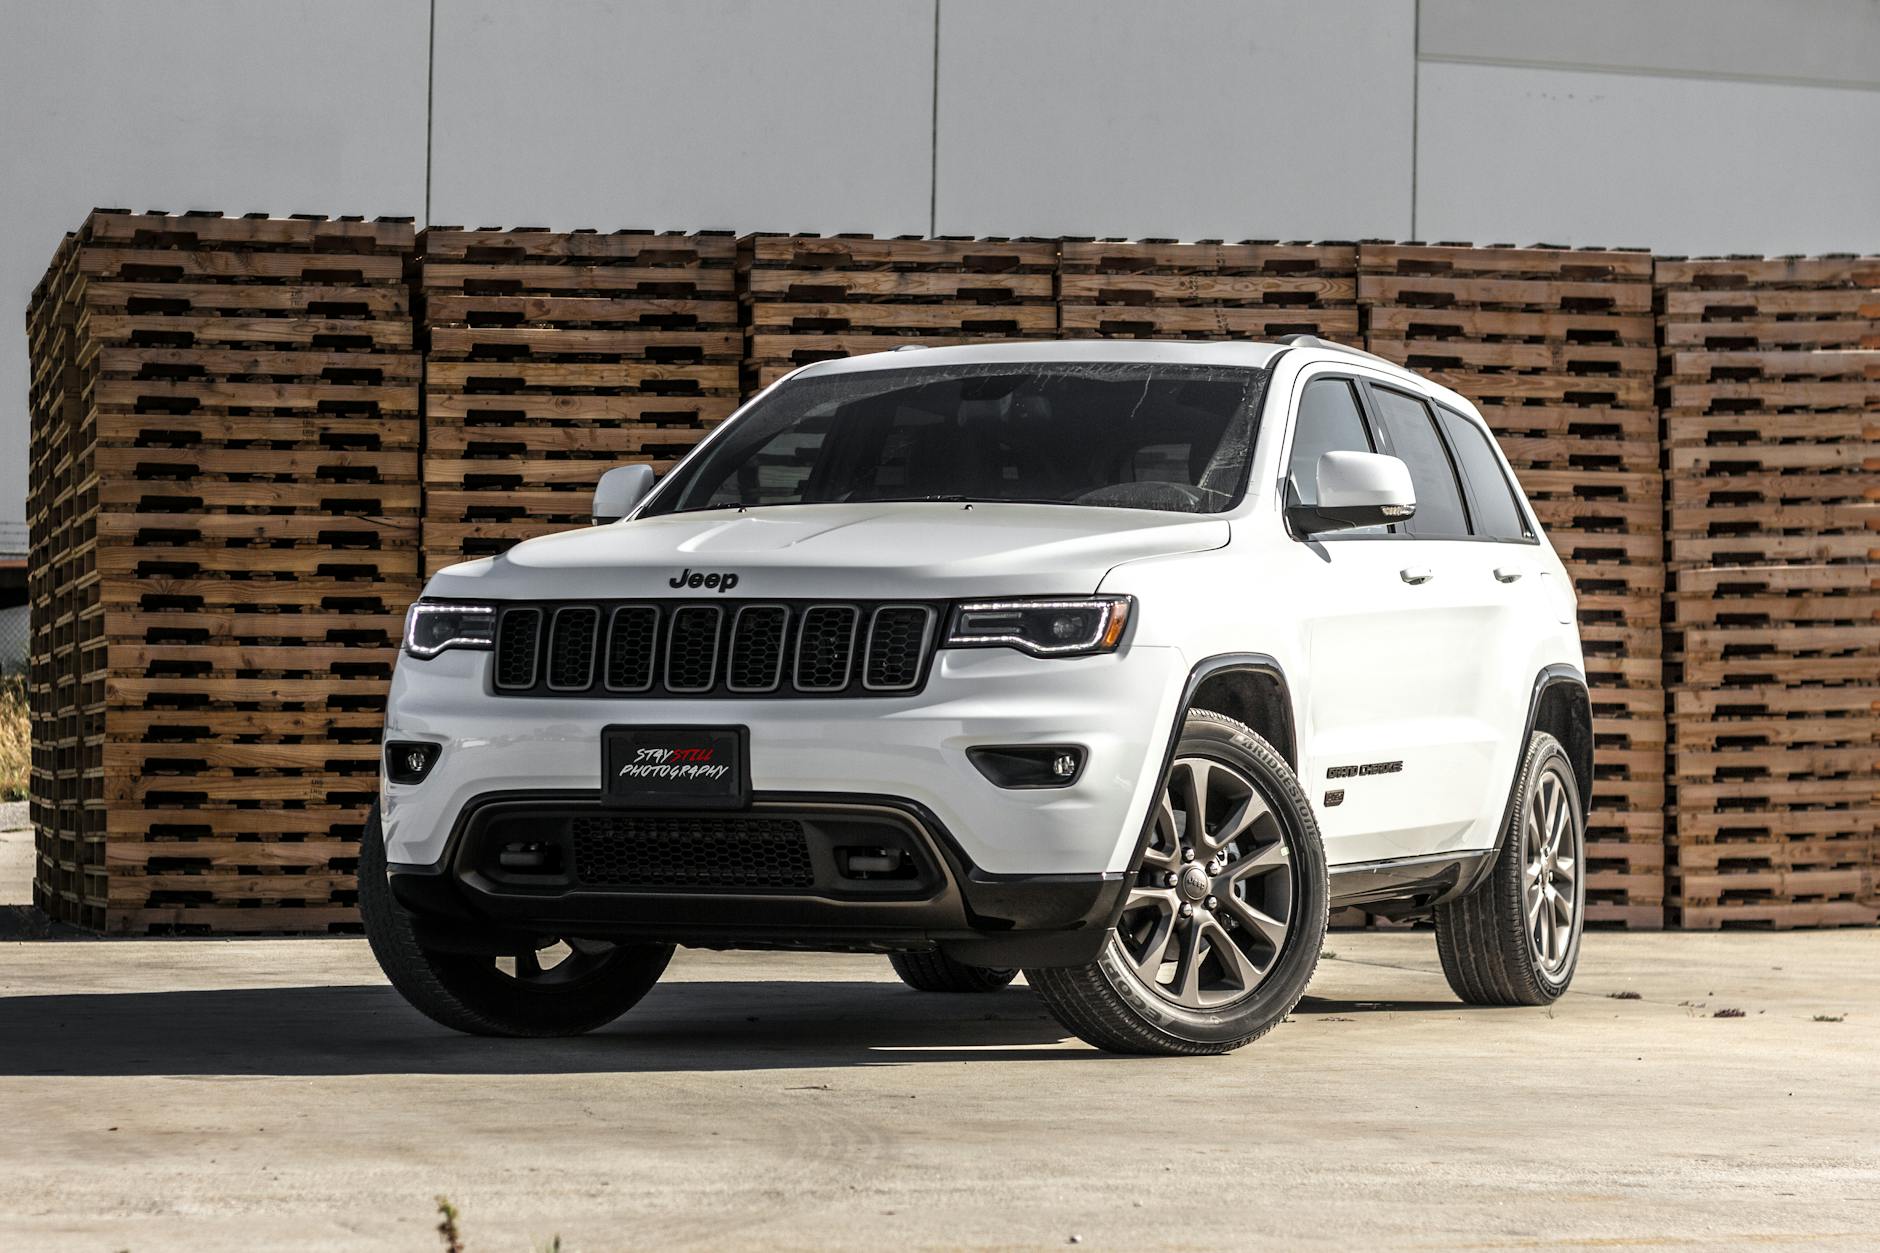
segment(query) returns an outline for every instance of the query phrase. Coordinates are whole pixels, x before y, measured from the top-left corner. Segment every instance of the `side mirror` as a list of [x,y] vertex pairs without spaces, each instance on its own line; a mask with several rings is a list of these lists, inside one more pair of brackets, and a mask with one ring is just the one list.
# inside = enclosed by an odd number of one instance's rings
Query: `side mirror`
[[592,508],[592,522],[597,525],[614,522],[627,515],[646,497],[654,485],[656,474],[650,466],[641,463],[616,467],[604,472],[596,487]]
[[1318,492],[1317,505],[1307,506],[1290,500],[1286,512],[1289,523],[1302,536],[1337,530],[1383,525],[1408,519],[1415,513],[1414,489],[1407,465],[1395,456],[1355,451],[1330,451],[1321,456],[1316,468]]

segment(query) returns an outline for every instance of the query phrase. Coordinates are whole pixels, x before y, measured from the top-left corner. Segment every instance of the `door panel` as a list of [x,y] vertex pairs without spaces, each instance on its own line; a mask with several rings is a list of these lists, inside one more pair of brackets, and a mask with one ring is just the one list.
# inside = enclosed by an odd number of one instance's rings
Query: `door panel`
[[[1388,534],[1335,533],[1301,544],[1300,586],[1308,591],[1300,613],[1309,670],[1302,763],[1333,863],[1416,856],[1470,847],[1501,732],[1487,715],[1498,705],[1498,666],[1483,654],[1505,627],[1502,588],[1480,564],[1490,545],[1471,541],[1460,483],[1428,406],[1413,396],[1366,385],[1372,441],[1408,464],[1418,495],[1417,515]],[[1313,415],[1302,405],[1301,422]]]

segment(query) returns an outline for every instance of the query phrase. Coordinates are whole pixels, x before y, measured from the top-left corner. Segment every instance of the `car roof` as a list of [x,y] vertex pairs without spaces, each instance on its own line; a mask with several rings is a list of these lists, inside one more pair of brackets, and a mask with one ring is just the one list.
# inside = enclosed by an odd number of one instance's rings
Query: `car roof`
[[997,341],[942,347],[906,345],[890,350],[816,363],[795,371],[790,378],[817,378],[849,373],[974,364],[1073,363],[1137,363],[1252,368],[1265,368],[1289,350],[1305,354],[1304,363],[1362,364],[1420,387],[1439,401],[1466,412],[1475,412],[1471,402],[1459,392],[1362,349],[1303,335],[1288,342],[1240,341],[1177,341],[1078,339]]
[[1118,340],[1042,340],[1034,341],[1000,341],[944,347],[904,346],[894,350],[817,363],[798,371],[796,377],[822,377],[841,373],[933,367],[963,364],[1073,363],[1145,363],[1258,368],[1268,366],[1288,345],[1262,342],[1185,342]]

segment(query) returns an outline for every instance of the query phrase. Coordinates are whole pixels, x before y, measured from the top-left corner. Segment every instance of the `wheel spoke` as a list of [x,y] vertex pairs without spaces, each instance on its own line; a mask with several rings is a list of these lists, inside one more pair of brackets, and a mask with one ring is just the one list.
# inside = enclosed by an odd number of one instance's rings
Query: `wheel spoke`
[[1270,811],[1258,792],[1249,794],[1222,824],[1219,832],[1204,837],[1211,851],[1226,847],[1244,835],[1269,815]]
[[1216,954],[1219,964],[1243,992],[1256,986],[1265,973],[1263,968],[1256,965],[1215,917],[1210,915],[1204,922],[1197,917],[1212,952]]
[[1124,909],[1125,913],[1135,911],[1143,908],[1154,907],[1166,913],[1173,912],[1177,905],[1176,894],[1170,889],[1145,885],[1138,885],[1129,890]]
[[1200,845],[1207,840],[1207,796],[1213,767],[1207,762],[1197,759],[1191,759],[1185,762],[1187,780],[1183,798],[1187,817],[1185,836],[1190,843]]
[[540,977],[543,972],[539,957],[534,950],[527,950],[515,955],[515,974],[518,979],[530,979]]
[[1157,912],[1139,953],[1131,953],[1130,957],[1138,972],[1147,981],[1154,984],[1158,979],[1178,917],[1174,894],[1165,890],[1137,888],[1131,890],[1125,909],[1125,918],[1144,909],[1154,908]]
[[1238,882],[1249,877],[1288,865],[1289,861],[1285,845],[1276,841],[1258,846],[1254,851],[1239,858],[1227,867],[1226,874],[1230,882]]
[[1177,936],[1178,964],[1171,990],[1181,1003],[1198,1006],[1200,991],[1200,969],[1205,955],[1202,949],[1202,928],[1192,922],[1179,930]]
[[1154,841],[1144,853],[1144,864],[1170,870],[1178,868],[1180,861],[1180,841],[1176,816],[1166,789],[1159,800],[1154,827]]
[[1577,863],[1573,858],[1563,855],[1555,857],[1552,866],[1552,873],[1556,882],[1562,882],[1568,885],[1572,885],[1577,876]]
[[1283,943],[1288,929],[1286,923],[1270,915],[1239,896],[1229,896],[1224,903],[1227,909],[1238,922],[1259,934],[1276,949]]

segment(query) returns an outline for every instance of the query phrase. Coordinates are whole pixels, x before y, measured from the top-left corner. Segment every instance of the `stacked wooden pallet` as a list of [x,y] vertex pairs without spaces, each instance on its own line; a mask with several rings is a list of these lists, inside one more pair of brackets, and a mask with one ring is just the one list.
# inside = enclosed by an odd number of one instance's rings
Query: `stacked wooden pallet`
[[1062,241],[1059,274],[1060,327],[1067,337],[1266,339],[1293,333],[1310,333],[1353,345],[1360,341],[1355,244],[1324,243],[1124,241],[1069,239]]
[[637,460],[664,470],[737,406],[740,352],[735,285],[736,240],[728,234],[432,228],[420,238],[417,277],[421,334],[426,350],[425,554],[428,569],[503,551],[524,539],[589,522],[593,486],[607,468]]
[[1653,389],[1655,364],[1651,257],[1643,252],[1529,248],[1366,244],[1358,247],[1359,290],[1370,351],[1415,369],[1474,400],[1497,435],[1554,546],[1574,576],[1595,719],[1596,777],[1588,827],[1590,919],[1649,929],[1663,924],[1665,710],[1661,685],[1662,495]]
[[1672,660],[1675,920],[1687,928],[1871,923],[1880,918],[1875,876],[1880,854],[1880,747],[1875,746],[1880,690],[1880,258],[1660,260],[1658,267],[1669,491],[1669,642]]
[[748,395],[801,365],[915,344],[938,346],[985,340],[1053,337],[1058,333],[1054,286],[1058,245],[1050,240],[878,238],[868,235],[754,235],[743,238],[737,255],[746,344],[744,386]]
[[[75,487],[94,478],[83,449],[73,450],[71,412],[76,402],[76,355],[72,345],[75,315],[69,296],[74,270],[75,237],[67,234],[28,304],[27,327],[31,362],[28,518],[30,547],[28,593],[32,624],[28,668],[32,747],[29,806],[36,833],[33,892],[35,903],[49,914],[89,922],[79,911],[91,829],[102,827],[96,807],[87,805],[87,781],[79,762],[81,702],[76,690],[80,669],[77,658],[82,565],[94,547],[93,536],[80,533],[90,516]],[[84,625],[94,627],[95,611]]]
[[405,272],[414,237],[408,222],[98,212],[62,248],[33,305],[34,592],[35,676],[52,749],[34,779],[45,907],[55,918],[109,931],[322,931],[354,922],[356,840],[375,792],[384,695],[417,569],[419,360],[412,350]]

